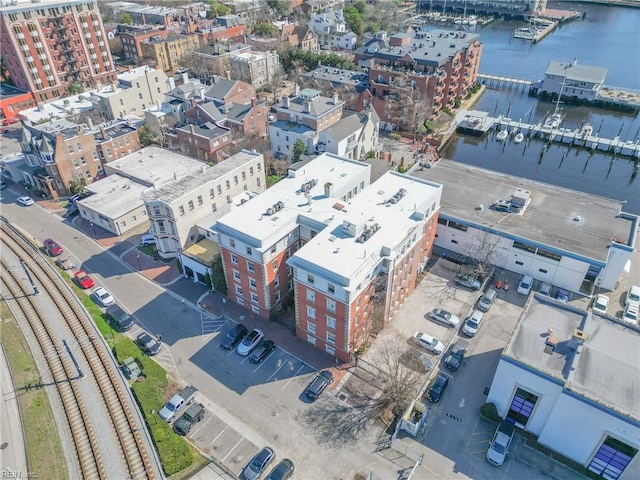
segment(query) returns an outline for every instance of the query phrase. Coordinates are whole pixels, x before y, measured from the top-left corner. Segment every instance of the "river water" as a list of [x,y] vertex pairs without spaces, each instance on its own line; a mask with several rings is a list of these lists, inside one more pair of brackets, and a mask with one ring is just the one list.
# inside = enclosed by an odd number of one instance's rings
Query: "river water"
[[[571,61],[575,58],[582,64],[609,68],[605,83],[609,86],[640,91],[640,9],[588,4],[548,2],[549,8],[577,9],[586,12],[585,19],[565,24],[535,45],[523,40],[512,38],[513,30],[524,23],[516,21],[507,21],[475,29],[484,45],[479,72],[537,80],[543,77],[549,61]],[[511,141],[497,142],[492,133],[485,138],[456,136],[441,153],[444,158],[501,172],[545,182],[625,202],[623,210],[640,215],[640,190],[634,162],[626,157],[615,157],[611,153],[597,152],[592,155],[586,150],[553,143],[543,154],[544,143],[540,140],[516,144]],[[606,110],[561,105],[566,115],[562,127],[574,129],[588,122],[601,137],[614,138],[617,134],[624,140],[640,140],[640,117],[636,114],[627,114]],[[542,119],[546,113],[554,111],[555,103],[538,101],[521,90],[488,88],[474,108],[494,115],[503,114],[532,123]]]

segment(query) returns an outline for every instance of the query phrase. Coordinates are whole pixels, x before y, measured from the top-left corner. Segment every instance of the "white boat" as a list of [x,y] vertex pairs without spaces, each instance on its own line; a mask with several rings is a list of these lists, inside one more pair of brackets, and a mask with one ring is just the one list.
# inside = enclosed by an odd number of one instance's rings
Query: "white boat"
[[469,26],[476,26],[477,24],[477,20],[473,19],[470,19],[468,23]]
[[589,124],[585,124],[582,128],[580,132],[580,136],[584,139],[592,135],[593,131],[593,127]]
[[555,129],[559,128],[562,123],[563,119],[564,121],[565,114],[559,111],[556,111],[556,112],[549,116],[545,121],[543,126],[547,128]]
[[496,136],[497,141],[504,141],[507,139],[508,135],[508,131],[505,129],[506,130],[501,130]]
[[518,132],[514,138],[514,142],[517,144],[521,143],[524,139],[524,136],[522,132]]

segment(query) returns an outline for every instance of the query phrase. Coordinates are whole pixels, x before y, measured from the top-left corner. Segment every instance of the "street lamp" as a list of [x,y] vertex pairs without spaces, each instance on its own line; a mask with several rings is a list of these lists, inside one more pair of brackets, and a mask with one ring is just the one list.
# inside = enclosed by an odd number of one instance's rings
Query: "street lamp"
[[141,271],[140,255],[138,253],[136,256],[138,266],[138,270]]

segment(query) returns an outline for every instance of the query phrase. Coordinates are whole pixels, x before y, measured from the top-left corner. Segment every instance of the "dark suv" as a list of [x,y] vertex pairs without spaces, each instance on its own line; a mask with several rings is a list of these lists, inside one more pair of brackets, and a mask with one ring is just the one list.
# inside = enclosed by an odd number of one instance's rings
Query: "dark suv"
[[306,389],[306,395],[313,399],[317,399],[328,386],[334,381],[333,374],[330,372],[325,370],[320,372]]
[[441,399],[448,385],[449,381],[449,377],[448,377],[442,373],[439,373],[436,379],[431,386],[428,391],[427,396],[430,401],[434,403],[438,403]]
[[106,314],[113,323],[122,331],[128,331],[134,326],[134,322],[132,317],[117,304],[113,304],[106,308]]
[[228,332],[223,340],[220,345],[223,349],[228,350],[235,348],[240,341],[247,335],[248,329],[241,324],[237,324],[233,329]]
[[460,367],[464,358],[467,349],[469,345],[468,341],[459,338],[451,348],[449,352],[444,361],[445,366],[451,370],[455,371]]

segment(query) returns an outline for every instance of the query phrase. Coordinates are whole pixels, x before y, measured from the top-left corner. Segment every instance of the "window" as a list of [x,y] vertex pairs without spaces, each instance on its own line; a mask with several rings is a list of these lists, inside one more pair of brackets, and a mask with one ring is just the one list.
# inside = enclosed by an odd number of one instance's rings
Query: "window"
[[202,205],[203,203],[203,199],[201,195],[200,194],[197,198],[198,205]]
[[236,174],[234,177],[234,184],[237,185],[238,185],[239,181],[238,182],[238,177]]
[[287,266],[287,276],[290,277],[292,276],[293,270],[291,266]]
[[315,302],[315,291],[308,289],[307,289],[306,293],[306,297],[308,301],[313,302]]
[[522,266],[525,264],[521,261],[515,261],[516,265]]
[[215,202],[213,203],[212,204],[212,211],[215,212],[217,211],[217,206]]
[[252,255],[252,248],[248,246],[246,246],[246,251],[247,255]]
[[221,185],[217,185],[216,188],[217,194],[221,194],[222,188],[221,190]]
[[253,303],[257,303],[259,302],[258,295],[255,293],[251,293],[251,300]]
[[246,179],[246,172],[242,171],[244,172],[241,172],[241,176],[243,181],[247,180]]
[[308,322],[307,327],[307,329],[310,333],[315,334],[316,332],[316,326],[314,323]]
[[227,203],[232,203],[232,200],[230,195],[227,195],[226,198]]
[[214,198],[215,197],[214,190],[212,187],[209,191],[210,198]]
[[188,202],[188,206],[189,210],[193,210],[194,208],[194,204],[192,200],[189,200]]
[[252,312],[258,314],[260,314],[260,308],[257,306],[252,306]]
[[275,291],[275,298],[278,303],[281,299],[281,295],[279,290]]
[[528,251],[532,253],[536,253],[536,248],[530,245],[525,244],[520,242],[514,241],[513,243],[513,247],[523,250]]
[[185,214],[185,211],[183,206],[179,206],[178,208],[179,212],[179,216],[180,214],[181,216]]
[[274,287],[277,288],[278,288],[280,283],[279,278],[280,277],[276,277],[274,281]]
[[325,346],[325,351],[331,355],[335,355],[335,348],[331,347],[328,345]]
[[544,269],[539,269],[539,272],[546,274],[548,273],[548,270]]
[[257,187],[261,187],[261,181],[259,177],[258,179],[257,177],[256,182]]
[[326,316],[326,320],[327,328],[333,329],[334,331],[336,323],[336,322],[335,318],[330,316]]
[[251,278],[249,280],[249,284],[250,288],[255,289],[257,288],[257,284],[255,279]]
[[74,153],[74,149],[72,145],[69,144],[68,147],[68,152],[70,153]]
[[278,260],[274,260],[272,263],[273,270],[277,270],[279,265],[278,262]]
[[255,270],[253,262],[247,262],[247,270],[252,273],[256,271]]
[[313,275],[309,274],[307,274],[307,282],[311,284],[314,284],[315,280]]
[[83,155],[82,157],[81,155],[80,160],[82,164],[82,165],[86,165],[87,163],[86,159]]
[[327,291],[328,289],[328,293],[333,294],[335,294],[335,286],[332,284],[328,284]]
[[335,312],[336,310],[336,303],[335,301],[331,299],[327,299],[326,303],[327,305],[327,310],[329,310],[331,312]]
[[236,244],[234,239],[230,238],[229,239],[229,243],[230,247],[235,248]]
[[328,332],[327,331],[326,336],[327,342],[331,344],[335,344],[335,340],[336,338],[335,334]]
[[230,188],[230,184],[229,180],[226,180],[225,182],[225,186],[228,191]]
[[524,429],[529,419],[537,401],[538,397],[522,389],[518,388],[513,399],[506,418],[507,421],[514,424],[518,427]]
[[242,287],[238,285],[236,285],[235,288],[235,292],[240,295],[242,295]]
[[622,442],[611,436],[607,436],[606,440],[602,444],[594,456],[588,467],[589,470],[606,479],[618,479],[637,453],[637,449]]
[[307,335],[307,342],[313,345],[316,345],[316,338],[311,335]]
[[253,176],[254,175],[254,171],[252,166],[251,168],[250,166],[249,171],[250,176]]
[[234,280],[239,281],[241,280],[240,273],[239,271],[234,269],[233,272],[233,276]]
[[308,306],[307,307],[307,316],[312,319],[315,319],[316,312],[315,308]]
[[562,259],[562,255],[555,253],[539,248],[537,250],[537,255],[554,260],[559,261]]
[[233,254],[231,254],[231,261],[232,263],[237,265],[238,263],[238,259],[237,255]]

